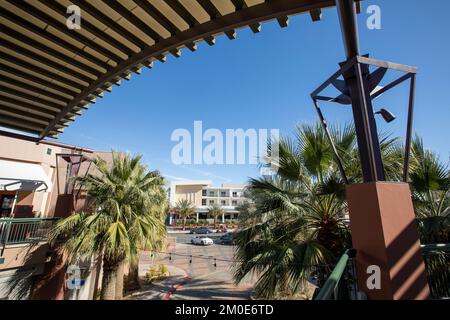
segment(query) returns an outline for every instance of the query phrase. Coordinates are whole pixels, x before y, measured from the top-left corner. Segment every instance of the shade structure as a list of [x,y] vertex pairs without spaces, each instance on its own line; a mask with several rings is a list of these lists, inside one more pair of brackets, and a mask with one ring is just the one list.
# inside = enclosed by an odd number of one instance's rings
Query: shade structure
[[0,160],[0,190],[9,191],[40,191],[51,192],[52,184],[50,180],[41,165],[37,164],[20,162],[5,160]]
[[[142,67],[152,68],[154,61],[164,62],[169,54],[179,58],[183,49],[196,51],[198,42],[203,41],[210,45],[214,44],[217,36],[224,34],[229,39],[235,39],[237,29],[248,27],[255,33],[261,31],[261,22],[276,19],[281,27],[287,27],[289,15],[309,12],[313,21],[320,20],[321,9],[336,5],[334,0],[118,0],[111,1],[99,0],[1,0],[0,5],[0,126],[16,131],[30,133],[40,139],[47,137],[55,138],[85,109],[106,91],[111,91],[113,85],[120,85],[121,80],[129,80],[132,73],[140,74]],[[70,29],[67,22],[75,12],[67,9],[74,4],[80,11],[80,28]]]

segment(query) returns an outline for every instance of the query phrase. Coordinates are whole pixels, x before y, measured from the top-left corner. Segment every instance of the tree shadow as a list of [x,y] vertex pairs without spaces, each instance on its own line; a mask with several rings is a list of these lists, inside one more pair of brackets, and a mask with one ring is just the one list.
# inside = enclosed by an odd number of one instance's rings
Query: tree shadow
[[[40,242],[33,242],[26,246],[16,254],[16,258],[24,252],[24,256],[22,266],[14,269],[14,272],[6,283],[5,294],[10,300],[25,300],[31,297],[34,284],[39,277],[39,273],[43,272],[43,269],[48,250],[48,245]],[[42,270],[38,269],[41,265]]]
[[175,292],[173,297],[174,299],[189,300],[201,299],[204,300],[249,300],[253,291],[252,287],[246,288],[238,287],[228,281],[213,279],[206,279],[196,278],[190,280],[187,284]]

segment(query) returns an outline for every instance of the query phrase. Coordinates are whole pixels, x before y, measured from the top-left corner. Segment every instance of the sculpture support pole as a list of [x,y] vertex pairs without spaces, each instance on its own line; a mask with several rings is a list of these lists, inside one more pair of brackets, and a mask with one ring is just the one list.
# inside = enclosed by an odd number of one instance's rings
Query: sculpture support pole
[[[355,60],[354,66],[343,74],[351,100],[364,183],[347,186],[347,197],[350,217],[353,246],[357,251],[356,260],[358,287],[367,295],[368,299],[426,299],[429,295],[429,291],[412,201],[409,185],[405,183],[384,182],[385,176],[381,152],[368,84],[369,68]],[[337,7],[348,61],[360,56],[358,33],[356,19],[356,9],[354,0],[336,0]]]
[[[375,120],[371,102],[367,76],[369,71],[367,66],[356,62],[354,67],[344,74],[344,78],[352,100],[352,107],[359,152],[362,168],[364,182],[385,181],[382,159]],[[353,0],[338,0],[336,1],[347,58],[349,60],[353,59],[360,55],[358,32],[356,20],[356,8]]]

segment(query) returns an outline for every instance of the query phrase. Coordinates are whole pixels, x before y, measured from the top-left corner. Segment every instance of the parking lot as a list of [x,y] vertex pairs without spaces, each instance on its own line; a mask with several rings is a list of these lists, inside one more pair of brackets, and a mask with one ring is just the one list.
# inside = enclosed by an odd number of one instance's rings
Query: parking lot
[[176,244],[170,247],[165,253],[153,254],[147,252],[142,254],[140,262],[140,273],[144,274],[152,264],[164,264],[169,266],[173,269],[182,271],[189,279],[182,287],[178,288],[171,297],[171,299],[249,299],[252,291],[254,280],[250,278],[238,285],[233,284],[232,272],[233,258],[235,247],[231,245],[225,245],[219,244],[219,237],[224,234],[211,234],[207,236],[214,240],[214,244],[209,246],[194,245],[190,243],[192,237],[198,235],[182,234],[171,234],[170,236],[176,238]]

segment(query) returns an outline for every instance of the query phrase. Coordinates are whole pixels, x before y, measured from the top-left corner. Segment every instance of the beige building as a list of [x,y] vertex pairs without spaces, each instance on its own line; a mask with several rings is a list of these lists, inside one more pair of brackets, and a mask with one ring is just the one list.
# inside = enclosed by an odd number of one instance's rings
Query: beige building
[[[212,186],[212,182],[207,180],[197,180],[195,181],[190,181],[172,182],[170,189],[170,202],[172,207],[176,206],[177,202],[184,199],[189,201],[196,207],[196,214],[194,218],[197,222],[200,220],[212,220],[212,217],[208,213],[208,208],[212,205],[219,204],[224,211],[221,221],[226,223],[226,220],[237,219],[239,213],[237,207],[243,204],[245,200],[244,193],[245,184],[223,184],[219,187]],[[169,224],[173,224],[171,220]]]
[[[92,298],[96,281],[90,281],[98,276],[91,272],[83,276],[86,285],[75,291],[63,291],[64,281],[67,276],[65,267],[46,243],[47,232],[58,218],[69,216],[74,210],[85,210],[88,204],[83,190],[78,190],[70,178],[95,172],[91,159],[99,157],[109,162],[111,158],[111,152],[96,151],[80,147],[47,141],[40,142],[1,135],[0,140],[0,299],[34,298],[53,299],[74,298],[87,299]],[[82,270],[93,269],[82,266]],[[10,289],[20,288],[21,292]]]

